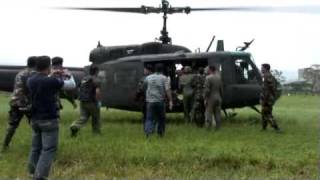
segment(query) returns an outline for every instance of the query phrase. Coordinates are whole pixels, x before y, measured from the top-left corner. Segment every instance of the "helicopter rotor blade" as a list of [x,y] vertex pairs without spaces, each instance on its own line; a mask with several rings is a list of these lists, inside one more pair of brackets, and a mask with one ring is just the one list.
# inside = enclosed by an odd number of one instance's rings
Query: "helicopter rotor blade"
[[166,9],[159,7],[143,6],[145,5],[142,6],[138,8],[129,7],[113,7],[109,8],[99,7],[65,7],[59,8],[57,9],[77,10],[100,11],[126,12],[129,13],[139,13],[143,14],[154,13],[161,13],[165,11],[165,12],[169,14],[180,13],[184,13],[189,14],[190,12],[199,11],[216,11],[245,12],[272,12],[291,13],[295,13],[316,14],[320,14],[320,6],[318,5],[312,5],[314,6],[309,5],[293,6],[244,6],[224,7],[202,8],[180,7],[169,7]]
[[146,14],[151,13],[160,13],[162,9],[153,7],[146,6],[142,6],[139,8],[124,8],[126,7],[120,8],[121,7],[113,8],[108,8],[90,7],[66,7],[60,8],[58,9],[75,10],[79,10],[96,11],[108,11],[119,12],[136,13]]
[[316,5],[310,6],[312,5],[303,5],[299,6],[250,6],[244,7],[246,6],[232,7],[225,7],[205,8],[190,8],[190,12],[195,11],[232,11],[237,12],[235,11],[250,12],[274,12],[289,13],[293,13],[320,14],[320,6]]

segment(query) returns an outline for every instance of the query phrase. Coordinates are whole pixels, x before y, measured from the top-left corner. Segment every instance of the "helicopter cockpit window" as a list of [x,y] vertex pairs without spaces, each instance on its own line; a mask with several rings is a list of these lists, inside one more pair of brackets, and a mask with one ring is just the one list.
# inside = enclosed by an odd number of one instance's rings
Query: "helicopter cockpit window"
[[239,59],[235,60],[235,78],[237,83],[242,84],[246,84],[256,82],[257,80],[255,76],[254,70],[251,64],[246,61],[247,60],[242,59]]

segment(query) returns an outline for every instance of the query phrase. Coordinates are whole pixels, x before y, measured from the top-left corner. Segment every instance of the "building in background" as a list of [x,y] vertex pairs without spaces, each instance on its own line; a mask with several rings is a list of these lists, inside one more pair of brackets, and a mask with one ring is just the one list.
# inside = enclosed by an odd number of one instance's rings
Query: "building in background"
[[314,64],[307,68],[298,69],[298,81],[302,82],[303,80],[305,83],[310,85],[310,91],[314,94],[320,94],[320,64]]

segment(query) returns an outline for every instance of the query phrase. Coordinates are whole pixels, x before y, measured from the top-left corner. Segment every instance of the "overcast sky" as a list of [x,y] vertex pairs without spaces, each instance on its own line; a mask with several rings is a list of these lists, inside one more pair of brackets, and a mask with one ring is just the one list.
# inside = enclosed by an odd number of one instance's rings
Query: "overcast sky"
[[[53,9],[49,7],[81,7],[85,6],[94,7],[139,7],[143,4],[149,6],[159,6],[161,0],[92,0],[84,1],[76,0],[72,1],[60,0],[51,1],[43,0],[36,1],[32,0],[24,1],[10,0],[12,1],[0,1],[0,64],[24,65],[27,57],[31,55],[38,55],[61,56],[65,59],[65,65],[79,67],[89,64],[89,53],[97,44],[98,39],[105,46],[133,44],[139,44],[152,41],[159,36],[162,25],[162,17],[159,13],[150,15],[107,12],[97,12],[62,10]],[[320,63],[320,53],[319,49],[320,35],[320,13],[280,13],[226,12],[194,12],[188,15],[184,14],[170,15],[168,22],[168,30],[174,44],[184,45],[193,51],[197,48],[205,51],[212,36],[216,35],[217,39],[224,39],[226,50],[233,50],[243,42],[256,38],[250,50],[258,66],[262,63],[269,62],[274,68],[288,72],[295,72],[298,68],[310,66],[311,64]],[[212,7],[226,6],[287,5],[301,5],[302,9],[306,5],[320,6],[320,1],[316,0],[306,1],[287,1],[283,0],[275,1],[248,0],[244,1],[219,0],[170,0],[171,6]]]

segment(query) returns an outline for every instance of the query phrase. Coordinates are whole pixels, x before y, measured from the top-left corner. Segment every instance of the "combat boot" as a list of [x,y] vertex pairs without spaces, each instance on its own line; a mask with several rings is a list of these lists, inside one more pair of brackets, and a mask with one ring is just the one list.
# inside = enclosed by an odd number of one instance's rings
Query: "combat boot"
[[74,137],[76,137],[78,132],[78,128],[74,127],[70,127],[71,135],[69,136]]
[[283,131],[277,126],[279,125],[274,125],[273,127],[275,131],[275,132],[279,133],[283,133]]
[[4,139],[2,150],[2,152],[6,151],[8,148],[12,138],[15,132],[15,131],[14,129],[10,129],[10,127],[7,131],[7,132]]
[[10,146],[3,145],[1,151],[1,153],[3,153],[7,151],[9,147]]
[[94,130],[91,132],[95,135],[102,135],[102,134],[101,130]]
[[267,120],[263,118],[262,121],[262,127],[261,131],[265,131],[267,129],[268,121]]

